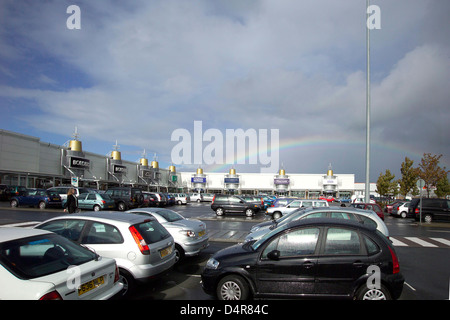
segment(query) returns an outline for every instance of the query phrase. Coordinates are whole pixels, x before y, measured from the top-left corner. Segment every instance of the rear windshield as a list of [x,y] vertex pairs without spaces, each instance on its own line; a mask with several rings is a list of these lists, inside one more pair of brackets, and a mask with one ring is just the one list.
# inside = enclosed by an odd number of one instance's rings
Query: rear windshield
[[0,244],[0,263],[18,277],[24,279],[29,279],[36,278],[66,270],[70,265],[79,265],[95,259],[96,255],[92,252],[60,236],[53,234],[48,234],[9,241]]
[[184,217],[174,211],[166,209],[162,209],[158,211],[157,210],[157,214],[161,215],[163,218],[169,222],[173,222],[181,220],[185,219],[184,218]]
[[136,228],[142,236],[146,242],[148,244],[155,243],[168,238],[171,237],[169,233],[158,221],[154,220],[155,221],[150,221],[135,225]]

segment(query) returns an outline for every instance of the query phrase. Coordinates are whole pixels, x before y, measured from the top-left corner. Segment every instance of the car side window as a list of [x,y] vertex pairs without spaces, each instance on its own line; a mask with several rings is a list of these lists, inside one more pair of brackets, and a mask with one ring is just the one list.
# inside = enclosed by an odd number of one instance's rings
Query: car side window
[[328,228],[325,242],[324,253],[326,255],[359,255],[361,250],[360,249],[360,239],[358,234],[356,231],[342,228]]
[[331,212],[331,218],[335,218],[349,220],[357,220],[356,218],[353,214],[344,212]]
[[262,259],[266,259],[268,253],[274,250],[280,251],[280,258],[292,257],[304,255],[309,255],[314,254],[318,240],[319,234],[319,228],[306,228],[304,229],[299,229],[290,231],[282,234],[273,239],[269,244],[264,250],[262,255]]
[[68,219],[64,219],[58,220],[51,221],[37,228],[53,232],[66,238],[73,241],[78,241],[84,226],[85,226],[86,221],[82,220]]
[[371,239],[365,235],[363,235],[365,246],[366,244],[366,247],[368,255],[372,255],[377,253],[381,250],[380,249],[376,243]]
[[84,244],[118,244],[123,243],[123,238],[119,230],[115,227],[111,225],[103,223],[98,222],[94,222],[85,236],[82,242]]
[[88,194],[87,199],[88,200],[96,200],[96,195],[94,194]]
[[326,212],[315,212],[317,213],[312,213],[308,215],[307,215],[303,218],[326,218],[328,213]]
[[363,222],[363,224],[370,226],[375,226],[373,227],[377,228],[377,223],[373,220],[365,216],[361,215],[359,215],[359,217]]

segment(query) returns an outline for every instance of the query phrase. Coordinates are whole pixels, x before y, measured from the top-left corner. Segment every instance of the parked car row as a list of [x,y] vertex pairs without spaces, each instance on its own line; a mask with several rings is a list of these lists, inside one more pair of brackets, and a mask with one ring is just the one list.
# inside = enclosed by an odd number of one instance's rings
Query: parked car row
[[[164,208],[140,208],[123,212],[113,211],[93,212],[65,215],[50,219],[37,225],[32,229],[0,227],[0,277],[7,282],[0,289],[0,299],[107,299],[119,293],[121,297],[130,295],[138,285],[167,272],[182,258],[198,254],[209,245],[209,236],[204,223],[198,220],[186,219],[174,211]],[[70,267],[78,266],[79,283],[73,286],[69,285]]]

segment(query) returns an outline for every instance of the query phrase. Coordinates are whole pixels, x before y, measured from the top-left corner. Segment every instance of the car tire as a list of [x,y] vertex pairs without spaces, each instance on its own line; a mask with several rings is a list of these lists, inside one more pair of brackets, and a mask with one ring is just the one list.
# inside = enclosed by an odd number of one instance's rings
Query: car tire
[[249,289],[248,285],[245,280],[241,277],[237,275],[229,275],[220,280],[218,284],[216,293],[219,300],[246,300],[249,295]]
[[118,210],[121,211],[125,211],[126,209],[126,204],[123,202],[119,202],[118,205]]
[[390,293],[385,286],[381,284],[380,288],[376,289],[374,288],[370,289],[364,284],[357,292],[355,298],[358,300],[392,300]]
[[177,203],[178,205],[182,205],[182,201],[180,200],[178,200]]
[[400,217],[404,219],[405,217],[406,219],[407,213],[404,211],[400,213]]
[[14,199],[10,201],[10,203],[11,207],[15,208],[18,207],[19,204],[17,200]]
[[200,203],[201,201],[201,199],[197,199],[197,202]]
[[42,202],[39,202],[38,206],[40,210],[42,210],[46,208],[46,203],[44,201],[40,201]]
[[98,205],[94,205],[93,210],[97,212],[100,211],[101,211],[101,207]]
[[176,258],[175,263],[177,263],[184,258],[185,254],[183,249],[180,245],[176,244],[175,245],[175,254]]
[[281,212],[274,212],[273,215],[273,219],[278,219],[282,217],[282,216]]
[[225,212],[224,212],[223,208],[217,208],[216,211],[215,210],[217,216],[223,216]]
[[432,215],[428,214],[425,214],[423,218],[424,222],[429,223],[431,223],[433,219]]
[[121,292],[120,291],[120,295],[122,298],[126,298],[132,295],[136,287],[136,283],[134,278],[128,271],[119,268],[119,281],[123,283],[123,288]]
[[251,209],[246,209],[245,211],[245,215],[248,217],[252,217],[254,215],[254,211]]

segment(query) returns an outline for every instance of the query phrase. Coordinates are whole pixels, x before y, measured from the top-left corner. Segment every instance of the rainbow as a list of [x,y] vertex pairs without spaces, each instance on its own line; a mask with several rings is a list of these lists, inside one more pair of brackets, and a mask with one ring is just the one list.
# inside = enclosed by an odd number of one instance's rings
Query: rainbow
[[[365,150],[365,139],[354,140],[347,139],[331,139],[320,136],[309,136],[295,139],[285,139],[280,142],[278,150],[281,151],[283,150],[298,149],[309,147],[331,147],[354,148],[361,148],[361,150]],[[393,143],[387,142],[380,143],[378,142],[371,142],[371,150],[382,150],[380,152],[387,152],[399,154],[410,158],[417,162],[422,158],[423,154],[409,150],[405,150],[404,146],[400,146]],[[207,171],[219,173],[222,172],[227,172],[234,164],[218,164],[207,166]],[[249,163],[248,159],[258,155],[256,151],[252,153],[242,156],[236,158],[236,163],[239,162]],[[273,152],[270,149],[270,144],[268,144],[269,152]],[[280,164],[283,160],[280,154]]]

